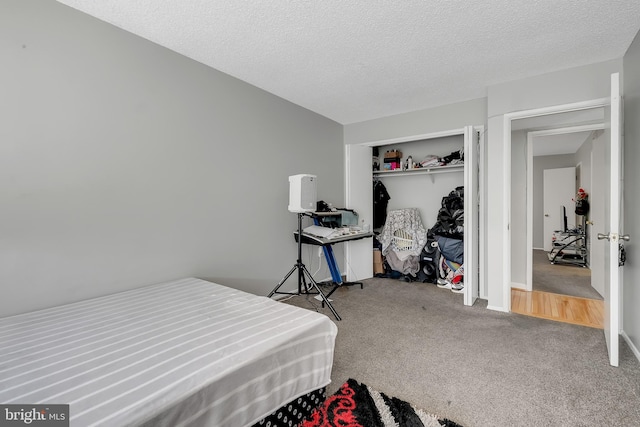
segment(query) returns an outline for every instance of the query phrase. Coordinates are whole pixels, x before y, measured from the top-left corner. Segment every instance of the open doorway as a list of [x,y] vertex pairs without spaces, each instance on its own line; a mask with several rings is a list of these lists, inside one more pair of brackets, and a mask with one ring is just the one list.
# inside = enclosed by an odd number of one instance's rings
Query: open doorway
[[[603,156],[593,156],[594,146],[602,143],[599,139],[602,135],[601,124],[596,123],[527,132],[528,166],[531,170],[527,185],[533,200],[530,211],[532,238],[527,244],[531,246],[531,277],[527,278],[533,291],[549,292],[583,298],[602,299],[602,294],[592,279],[591,268],[591,237],[588,232],[592,217],[591,202],[595,196],[597,206],[602,196],[602,190],[593,186],[593,169],[602,169]],[[580,206],[577,210],[576,201],[584,199]],[[596,118],[603,112],[594,111]]]
[[[581,187],[590,197],[593,187],[592,171],[600,167],[593,162],[604,161],[601,157],[593,156],[593,148],[602,134],[604,111],[602,107],[567,113],[563,113],[513,120],[511,137],[512,171],[511,187],[512,211],[512,287],[530,291],[536,291],[602,300],[602,296],[592,284],[590,249],[591,238],[589,234],[590,212],[580,215],[574,210],[578,191]],[[553,239],[564,239],[562,245],[553,243]]]
[[594,148],[605,145],[598,138],[603,134],[604,108],[595,108],[569,113],[561,113],[513,120],[511,135],[511,222],[511,242],[512,312],[603,329],[603,297],[593,286],[594,279],[590,254],[591,242],[590,227],[591,211],[580,216],[574,207],[578,191],[581,187],[589,196],[589,203],[596,197],[596,205],[602,206],[604,199],[603,189],[599,188],[594,195],[593,170],[603,169],[604,155],[594,155]]

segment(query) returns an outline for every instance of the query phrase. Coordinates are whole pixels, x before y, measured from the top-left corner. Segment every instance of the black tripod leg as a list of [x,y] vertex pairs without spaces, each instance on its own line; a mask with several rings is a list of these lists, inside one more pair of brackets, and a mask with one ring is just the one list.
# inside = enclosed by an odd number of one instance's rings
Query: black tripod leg
[[327,299],[328,298],[339,288],[343,286],[351,286],[360,285],[362,290],[363,288],[363,283],[361,282],[343,282],[339,283],[336,283],[329,293],[326,294]]
[[334,284],[334,286],[329,293],[326,294],[327,299],[328,298],[342,285],[338,284]]
[[304,274],[304,270],[305,268],[304,264],[300,263],[299,272],[298,271],[299,277],[298,281],[299,285],[299,293],[301,294],[303,293],[308,294],[311,292],[309,292],[311,288],[308,283]]
[[276,292],[286,281],[293,273],[299,267],[295,264],[292,268],[268,295],[269,298],[275,294]]
[[331,311],[337,320],[339,321],[342,320],[328,299],[319,287],[315,280],[313,278],[309,271],[307,270],[306,266],[302,265],[303,272],[308,276],[309,281],[321,297],[323,301]]

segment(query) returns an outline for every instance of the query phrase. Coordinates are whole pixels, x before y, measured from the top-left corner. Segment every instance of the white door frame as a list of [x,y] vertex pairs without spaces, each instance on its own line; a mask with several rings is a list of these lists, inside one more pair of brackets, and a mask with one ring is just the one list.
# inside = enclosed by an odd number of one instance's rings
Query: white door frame
[[541,137],[588,131],[592,131],[604,129],[604,123],[595,124],[572,126],[554,129],[549,129],[527,132],[527,145],[526,149],[527,155],[527,166],[526,189],[527,192],[526,207],[527,216],[526,221],[527,232],[526,237],[526,252],[527,256],[526,269],[526,291],[532,291],[532,285],[533,265],[532,261],[533,253],[533,156],[533,145],[535,137]]
[[480,275],[478,266],[479,238],[479,199],[478,195],[479,185],[479,140],[478,131],[472,126],[466,126],[464,132],[464,159],[465,163],[464,172],[464,227],[465,231],[464,246],[464,267],[465,279],[469,276],[471,286],[465,286],[464,293],[464,304],[471,307],[475,302],[479,295],[479,289],[480,285],[479,280]]
[[513,112],[504,114],[503,119],[503,170],[504,174],[503,185],[503,230],[507,230],[503,235],[503,267],[504,271],[502,288],[503,292],[503,300],[506,306],[504,311],[511,312],[511,233],[510,229],[511,219],[511,144],[512,122],[514,120],[555,114],[560,113],[571,112],[603,107],[611,103],[609,98],[598,99],[573,103]]

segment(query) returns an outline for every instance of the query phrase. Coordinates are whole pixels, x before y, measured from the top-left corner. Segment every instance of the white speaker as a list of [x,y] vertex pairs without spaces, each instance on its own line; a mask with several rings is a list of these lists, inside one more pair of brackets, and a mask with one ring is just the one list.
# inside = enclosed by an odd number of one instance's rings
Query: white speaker
[[307,174],[299,174],[297,175],[289,176],[289,181],[290,185],[288,210],[291,212],[296,212],[298,213],[315,211],[317,206],[317,195],[316,176]]

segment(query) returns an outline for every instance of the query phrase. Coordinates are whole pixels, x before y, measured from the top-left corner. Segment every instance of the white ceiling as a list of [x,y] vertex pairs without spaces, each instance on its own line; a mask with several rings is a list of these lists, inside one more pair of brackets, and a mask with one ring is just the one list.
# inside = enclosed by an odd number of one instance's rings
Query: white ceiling
[[521,119],[512,121],[512,131],[522,131],[526,133],[533,132],[532,146],[533,156],[541,156],[571,154],[575,154],[591,134],[593,130],[580,130],[587,126],[603,125],[605,121],[605,111],[603,107],[590,109]]
[[533,156],[543,156],[569,154],[575,154],[591,134],[591,131],[583,131],[564,134],[552,135],[536,137],[533,138],[533,147],[532,145]]
[[150,40],[343,124],[347,124],[486,96],[486,86],[553,71],[622,57],[640,28],[640,0],[411,0],[381,1],[359,0],[264,0],[258,1],[232,0],[57,0],[63,3]]

